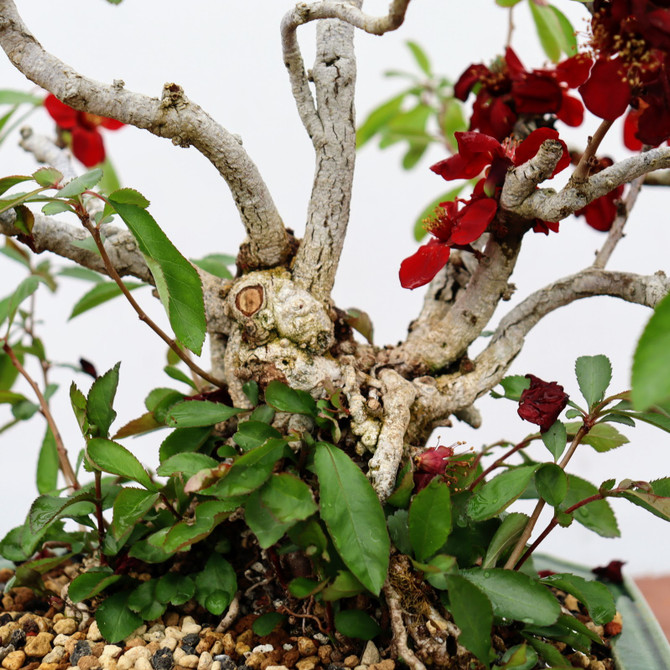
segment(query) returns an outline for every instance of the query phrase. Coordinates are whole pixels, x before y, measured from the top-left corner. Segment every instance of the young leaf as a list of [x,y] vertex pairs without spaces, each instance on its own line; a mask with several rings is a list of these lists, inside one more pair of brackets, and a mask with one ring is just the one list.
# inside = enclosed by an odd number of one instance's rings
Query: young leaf
[[57,486],[57,480],[59,468],[58,454],[55,440],[51,430],[48,426],[40,449],[38,460],[36,478],[37,489],[40,494],[45,494],[54,491]]
[[360,148],[366,143],[383,128],[387,125],[389,121],[393,118],[400,112],[404,100],[409,92],[404,92],[387,101],[372,111],[358,129],[356,140],[356,147]]
[[484,592],[469,580],[459,575],[447,575],[445,578],[449,596],[449,609],[457,626],[461,631],[458,641],[471,652],[488,668],[491,655],[491,634],[493,622],[493,610],[491,602]]
[[[604,537],[620,537],[620,532],[614,514],[607,500],[595,500],[575,510],[572,514],[577,521],[589,529]],[[568,474],[568,493],[558,508],[563,511],[579,502],[597,494],[599,489],[589,482],[574,475]]]
[[552,5],[549,5],[549,7],[556,17],[560,28],[560,33],[557,33],[557,38],[563,52],[568,56],[573,56],[577,54],[577,45],[576,32],[569,20],[559,9]]
[[539,496],[543,499],[550,505],[554,507],[558,506],[565,498],[568,488],[568,480],[564,470],[557,465],[552,463],[543,463],[536,471],[534,476],[535,484]]
[[400,553],[407,555],[411,555],[412,551],[412,547],[409,536],[409,529],[408,520],[409,514],[407,510],[403,509],[398,509],[392,514],[388,516],[387,521],[388,532],[391,540]]
[[209,401],[192,400],[178,403],[172,406],[167,415],[166,420],[167,425],[180,428],[211,426],[217,423],[225,421],[238,414],[247,410],[237,408],[229,407],[223,404]]
[[179,381],[187,385],[193,389],[197,392],[197,386],[189,376],[180,369],[174,366],[166,366],[162,369],[169,377],[177,381]]
[[338,571],[336,578],[321,590],[321,595],[324,601],[329,601],[340,600],[340,599],[353,597],[366,590],[364,586],[349,571]]
[[412,461],[408,460],[399,473],[397,478],[396,487],[392,494],[387,498],[386,503],[398,508],[405,509],[409,507],[412,492],[414,487]]
[[605,584],[567,573],[559,573],[543,578],[541,582],[571,594],[577,598],[587,609],[595,625],[602,625],[612,621],[616,613],[616,608],[612,594]]
[[425,561],[433,555],[446,541],[451,529],[451,505],[449,487],[438,478],[434,478],[431,482],[414,497],[409,510],[409,535],[415,557],[420,561]]
[[191,259],[191,263],[215,276],[226,279],[232,279],[233,276],[227,266],[234,266],[236,262],[236,257],[222,254],[211,254],[201,259]]
[[639,340],[634,356],[632,374],[632,394],[633,404],[636,410],[646,411],[653,405],[657,405],[670,398],[670,377],[667,373],[670,362],[670,294],[657,305]]
[[158,580],[152,579],[141,584],[131,592],[126,605],[133,611],[139,614],[144,620],[149,621],[156,619],[161,616],[167,608],[167,604],[160,601],[156,595]]
[[[628,438],[623,435],[613,426],[607,423],[597,423],[591,429],[582,439],[582,443],[590,445],[597,451],[602,453],[618,447],[629,442]],[[579,422],[573,422],[566,424],[568,437],[573,438],[582,424]]]
[[63,516],[77,516],[89,514],[94,511],[93,502],[95,497],[89,492],[83,492],[69,498],[62,498],[46,495],[39,496],[32,504],[28,516],[29,530],[33,535],[37,535],[52,523]]
[[670,522],[670,497],[661,496],[638,489],[633,489],[617,494],[617,497],[622,497],[639,506],[642,507],[656,516]]
[[32,178],[41,186],[49,188],[50,187],[55,187],[63,178],[63,173],[52,167],[45,167],[37,169],[32,175]]
[[552,455],[555,461],[558,460],[565,449],[567,442],[567,433],[565,424],[557,420],[552,425],[548,430],[541,434],[541,438],[544,444]]
[[159,459],[161,463],[177,453],[192,452],[198,451],[206,441],[211,433],[211,427],[184,428],[177,428],[169,434],[161,444],[159,451]]
[[575,369],[580,390],[590,410],[603,399],[612,377],[612,368],[609,359],[603,355],[598,355],[594,356],[584,356],[580,357],[576,360]]
[[47,203],[42,207],[42,213],[48,216],[52,216],[66,211],[71,212],[75,211],[70,205],[63,201],[59,200],[54,200]]
[[195,522],[180,521],[175,525],[163,536],[158,538],[161,547],[168,552],[185,551],[193,544],[202,540],[210,535],[213,530],[233,512],[240,505],[242,500],[209,500],[201,503],[195,508]]
[[347,637],[367,640],[371,640],[381,633],[381,628],[369,615],[362,611],[353,609],[354,610],[341,610],[335,614],[335,627],[338,632]]
[[0,303],[0,325],[8,318],[10,328],[21,303],[35,292],[39,285],[39,280],[34,276],[29,276],[20,282],[12,294]]
[[428,77],[432,77],[432,71],[429,59],[424,50],[415,42],[411,41],[407,41],[406,44],[410,50],[420,68]]
[[538,466],[522,466],[509,469],[484,484],[472,497],[468,502],[467,513],[470,518],[475,521],[482,521],[496,516],[518,498],[524,491],[530,482],[533,475]]
[[202,287],[197,271],[177,250],[147,211],[138,205],[122,203],[113,193],[109,200],[133,234],[156,282],[156,287],[178,341],[196,354],[200,355],[206,332],[206,325]]
[[306,519],[317,511],[317,506],[314,500],[312,492],[308,485],[298,478],[289,473],[273,474],[259,491],[262,502],[267,509],[279,523],[292,523]]
[[152,481],[144,468],[136,457],[122,445],[107,439],[99,438],[93,438],[87,443],[86,454],[88,459],[96,469],[115,474],[136,481],[150,491],[155,491],[158,487]]
[[117,414],[112,407],[118,385],[120,361],[111,369],[94,381],[89,392],[87,400],[87,416],[91,433],[97,437],[108,438],[109,429]]
[[120,641],[127,637],[143,623],[143,619],[128,608],[126,602],[129,595],[127,591],[122,591],[106,598],[97,608],[95,616],[99,629],[105,640],[112,644]]
[[273,427],[263,422],[250,420],[239,424],[237,432],[233,436],[233,441],[245,451],[248,451],[261,445],[270,438],[281,439],[281,433]]
[[490,543],[481,567],[485,568],[496,567],[496,565],[505,553],[513,548],[528,522],[529,518],[526,514],[520,513],[510,513],[504,519]]
[[560,59],[561,51],[561,45],[564,41],[563,32],[560,24],[556,15],[549,6],[541,6],[532,1],[528,3],[531,10],[531,14],[534,21],[540,42],[546,55],[555,63]]
[[161,464],[156,471],[156,474],[160,476],[170,476],[178,472],[183,473],[187,478],[202,470],[210,468],[216,468],[219,464],[219,462],[207,455],[200,453],[193,453],[187,452],[173,455]]
[[[232,599],[237,590],[237,581],[234,569],[229,562],[215,552],[209,558],[203,570],[198,573],[195,579],[196,587],[195,597],[199,604],[207,608],[217,616],[225,610]],[[213,596],[220,596],[226,594],[228,602],[224,604],[224,599],[211,600],[208,607],[207,601]]]
[[101,180],[103,173],[100,168],[96,168],[82,175],[71,180],[62,188],[58,191],[58,196],[65,199],[77,196],[96,185]]
[[151,510],[159,498],[159,494],[144,490],[133,488],[122,488],[118,494],[114,502],[113,509],[112,532],[117,539],[121,538],[126,531],[131,528]]
[[251,530],[256,536],[259,545],[262,549],[266,549],[277,543],[295,522],[281,522],[275,517],[264,503],[262,499],[260,491],[256,490],[248,496],[245,506],[245,521]]
[[522,392],[530,387],[530,381],[527,377],[519,375],[514,375],[503,378],[500,382],[501,387],[502,386],[504,391],[503,394],[494,391],[490,391],[493,398],[506,398],[517,402],[520,400]]
[[[115,282],[102,282],[97,284],[80,298],[74,306],[68,319],[72,319],[81,314],[122,294],[121,290]],[[126,288],[131,291],[146,285],[146,284],[134,282],[123,282]]]
[[375,594],[379,594],[388,570],[390,543],[383,512],[379,500],[368,479],[343,451],[328,443],[318,442],[314,456],[314,468],[319,479],[321,516],[327,527],[336,549],[349,569],[365,587]]
[[92,598],[103,591],[106,588],[120,579],[122,575],[115,575],[110,568],[97,568],[84,573],[75,578],[70,584],[68,588],[68,595],[71,600],[76,603],[86,599]]
[[158,581],[156,589],[156,595],[159,600],[166,603],[169,602],[176,606],[182,605],[192,598],[195,592],[195,582],[187,575],[181,575],[173,572],[169,572],[161,577]]
[[316,403],[310,394],[304,391],[297,390],[293,389],[279,381],[273,380],[268,385],[265,391],[265,399],[266,403],[279,411],[305,415],[316,417],[318,414]]
[[487,569],[473,568],[459,572],[462,576],[480,588],[492,603],[494,616],[521,621],[525,623],[545,626],[553,624],[557,620],[560,613],[560,606],[557,600],[547,588],[523,573],[496,568]]
[[269,612],[262,615],[252,622],[252,629],[256,635],[261,636],[269,635],[280,623],[286,620],[287,616],[276,612]]

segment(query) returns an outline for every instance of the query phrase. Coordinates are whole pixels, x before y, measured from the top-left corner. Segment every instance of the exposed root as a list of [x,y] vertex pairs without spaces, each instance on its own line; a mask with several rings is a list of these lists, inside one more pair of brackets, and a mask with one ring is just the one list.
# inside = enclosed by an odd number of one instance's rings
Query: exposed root
[[414,653],[407,645],[407,631],[404,624],[403,617],[403,612],[400,603],[400,598],[388,579],[383,586],[383,590],[389,610],[393,635],[393,640],[392,645],[396,656],[401,659],[409,666],[410,670],[426,670],[426,666],[420,661]]
[[228,608],[227,612],[215,630],[218,633],[223,633],[234,623],[239,613],[239,593],[236,593]]

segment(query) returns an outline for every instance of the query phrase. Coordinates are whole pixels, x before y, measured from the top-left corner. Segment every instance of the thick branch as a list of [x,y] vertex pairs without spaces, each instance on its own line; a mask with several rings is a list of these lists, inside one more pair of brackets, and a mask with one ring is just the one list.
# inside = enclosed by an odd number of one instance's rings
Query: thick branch
[[[343,2],[299,3],[282,21],[282,39],[285,61],[299,113],[316,150],[316,170],[307,219],[306,232],[294,263],[294,279],[299,286],[308,290],[319,299],[328,298],[333,285],[348,223],[355,156],[355,125],[354,96],[356,69],[353,45],[353,27],[380,35],[400,26],[410,0],[393,0],[387,16],[375,18],[361,12],[362,0]],[[311,78],[315,87],[316,101],[312,94],[296,36],[297,27],[311,21],[323,19],[317,28],[317,55]]]
[[559,280],[537,291],[513,309],[502,319],[487,348],[475,359],[473,371],[467,374],[456,374],[446,375],[438,379],[438,387],[441,391],[442,403],[435,403],[435,412],[452,413],[469,406],[479,397],[490,390],[502,379],[510,365],[522,348],[526,335],[544,316],[561,307],[583,298],[606,295],[620,298],[628,302],[653,307],[670,291],[670,279],[662,272],[647,276],[594,269],[589,269]]
[[219,125],[197,105],[188,100],[179,86],[166,83],[161,100],[125,90],[123,82],[117,81],[111,86],[84,77],[45,50],[29,31],[20,17],[12,0],[0,0],[0,45],[17,69],[38,85],[50,91],[66,104],[78,110],[112,118],[170,139],[174,144],[185,147],[192,145],[209,159],[229,185],[249,237],[251,258],[260,267],[271,267],[285,260],[289,252],[289,241],[280,216],[256,166],[242,147],[240,140]]
[[[529,220],[539,218],[546,221],[558,222],[599,197],[608,193],[618,186],[629,182],[652,171],[670,167],[670,147],[660,147],[623,160],[588,178],[585,182],[579,183],[570,182],[558,194],[552,189],[534,190],[526,199],[521,202],[509,197],[509,190],[504,189],[501,199],[501,207]],[[543,159],[545,143],[537,156],[525,165],[536,164]]]

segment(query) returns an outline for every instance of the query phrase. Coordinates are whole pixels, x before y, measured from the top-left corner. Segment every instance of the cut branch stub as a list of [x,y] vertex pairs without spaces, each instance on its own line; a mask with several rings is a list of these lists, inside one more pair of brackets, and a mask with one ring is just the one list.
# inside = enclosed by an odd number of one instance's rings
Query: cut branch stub
[[235,304],[238,310],[247,317],[251,317],[263,307],[264,297],[264,288],[259,284],[251,286],[246,286],[238,292],[235,298]]

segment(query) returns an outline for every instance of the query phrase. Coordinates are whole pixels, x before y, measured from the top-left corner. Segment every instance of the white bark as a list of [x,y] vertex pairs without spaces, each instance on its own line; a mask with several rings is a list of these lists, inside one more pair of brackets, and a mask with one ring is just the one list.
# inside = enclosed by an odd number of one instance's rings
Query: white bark
[[290,250],[288,237],[280,216],[256,166],[242,147],[240,140],[217,123],[197,105],[188,100],[180,86],[173,83],[165,84],[161,100],[125,90],[123,81],[117,80],[110,86],[85,77],[46,51],[30,32],[20,17],[12,0],[0,0],[0,45],[17,69],[34,82],[52,93],[66,104],[78,110],[112,118],[169,139],[176,145],[184,147],[193,146],[210,160],[228,184],[249,237],[250,249],[250,264],[259,267],[271,267],[286,261]]

